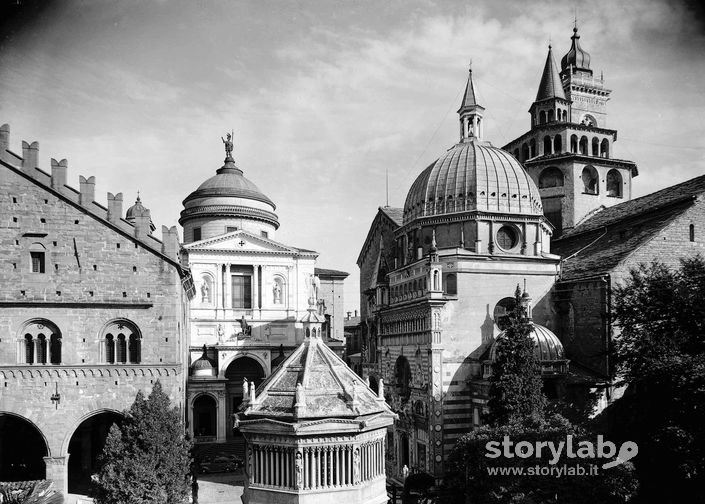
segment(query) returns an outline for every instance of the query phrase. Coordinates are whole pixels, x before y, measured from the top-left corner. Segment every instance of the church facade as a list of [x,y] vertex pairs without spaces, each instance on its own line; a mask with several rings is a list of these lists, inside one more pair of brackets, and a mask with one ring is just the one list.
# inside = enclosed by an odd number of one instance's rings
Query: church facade
[[225,442],[238,436],[233,430],[233,416],[243,399],[242,380],[259,385],[304,339],[303,318],[308,312],[309,290],[316,289],[316,311],[323,319],[322,340],[341,355],[344,348],[342,290],[345,272],[316,268],[317,252],[283,244],[275,240],[279,224],[275,204],[249,180],[234,162],[230,137],[226,142],[226,156],[223,166],[185,199],[180,221],[184,229],[183,257],[193,274],[196,296],[191,304],[189,349],[191,366],[187,396],[189,428],[197,442]]
[[10,150],[10,129],[7,124],[0,128],[0,276],[4,291],[0,303],[0,481],[51,479],[61,493],[85,493],[110,426],[121,419],[122,412],[132,404],[139,389],[148,394],[158,379],[174,405],[182,408],[186,384],[186,364],[188,337],[188,299],[193,293],[190,273],[180,264],[177,228],[162,227],[162,241],[155,238],[149,212],[139,200],[123,214],[123,195],[108,193],[107,208],[95,200],[95,177],[79,177],[79,190],[67,184],[67,161],[52,160],[50,173],[40,168],[38,143],[23,142],[21,156]]

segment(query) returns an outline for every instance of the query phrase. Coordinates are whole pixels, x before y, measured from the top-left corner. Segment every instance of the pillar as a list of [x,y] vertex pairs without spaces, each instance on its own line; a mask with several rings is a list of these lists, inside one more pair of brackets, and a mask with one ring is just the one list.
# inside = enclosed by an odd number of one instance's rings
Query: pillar
[[62,457],[52,457],[48,456],[43,458],[45,464],[46,476],[46,480],[53,480],[53,488],[61,492],[65,497],[68,493],[68,463],[69,455]]
[[225,290],[224,269],[224,265],[221,263],[217,263],[218,272],[216,280],[217,286],[217,292],[213,295],[217,295],[216,309],[224,309]]
[[217,419],[217,426],[216,433],[218,442],[224,442],[226,439],[227,417],[227,404],[225,391],[218,391],[218,395],[216,411]]

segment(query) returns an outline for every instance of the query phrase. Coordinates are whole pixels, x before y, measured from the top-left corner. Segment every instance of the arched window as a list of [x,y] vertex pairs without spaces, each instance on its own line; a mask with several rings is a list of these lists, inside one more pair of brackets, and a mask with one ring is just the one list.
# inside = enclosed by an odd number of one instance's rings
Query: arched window
[[439,274],[438,270],[434,270],[433,273],[433,290],[436,291],[440,290],[439,279]]
[[587,155],[588,155],[588,140],[586,136],[582,136],[580,140],[579,146],[579,150],[580,154]]
[[562,119],[562,109],[559,108],[557,109],[556,120],[560,122]]
[[530,158],[532,158],[536,156],[536,143],[535,139],[531,139],[529,144]]
[[45,260],[46,250],[44,246],[40,243],[33,243],[30,247],[30,271],[33,273],[45,273]]
[[565,109],[563,112],[563,118],[562,116],[563,122],[567,122],[567,112]]
[[445,278],[445,292],[450,295],[457,295],[457,278],[455,274],[448,274]]
[[599,156],[599,141],[597,137],[592,138],[592,156],[597,157]]
[[606,179],[606,188],[608,196],[617,197],[622,197],[622,177],[618,170],[613,169],[608,172]]
[[599,183],[598,174],[595,168],[589,165],[588,165],[583,169],[581,177],[584,187],[584,194],[591,194],[595,195],[599,194]]
[[562,139],[561,135],[556,135],[554,138],[554,143],[553,152],[557,154],[562,152]]
[[521,161],[523,162],[530,158],[529,148],[527,144],[525,143],[523,144],[522,145],[522,152]]
[[570,138],[570,150],[573,154],[578,152],[578,139],[577,135],[573,134]]
[[542,171],[539,177],[539,188],[543,188],[560,187],[564,186],[564,177],[563,173],[559,168],[555,167],[549,167]]
[[26,364],[62,364],[62,356],[61,333],[56,325],[49,321],[44,319],[36,319],[26,323],[21,332],[20,346],[18,349],[18,362],[22,362]]
[[548,111],[548,122],[550,123],[554,121],[554,112],[552,109]]
[[600,156],[605,158],[609,158],[609,143],[608,139],[603,139],[601,143],[600,152]]
[[401,399],[405,401],[409,399],[410,395],[411,371],[410,365],[407,358],[403,356],[397,358],[395,368],[396,390]]
[[546,115],[545,111],[541,110],[539,114],[539,124],[544,124],[546,121]]
[[543,151],[544,155],[547,155],[552,154],[552,142],[550,136],[549,137],[548,135],[544,137],[543,142]]
[[102,360],[107,363],[114,364],[139,364],[141,361],[141,343],[142,337],[141,333],[136,325],[130,321],[125,319],[118,319],[108,323],[103,330],[102,343]]

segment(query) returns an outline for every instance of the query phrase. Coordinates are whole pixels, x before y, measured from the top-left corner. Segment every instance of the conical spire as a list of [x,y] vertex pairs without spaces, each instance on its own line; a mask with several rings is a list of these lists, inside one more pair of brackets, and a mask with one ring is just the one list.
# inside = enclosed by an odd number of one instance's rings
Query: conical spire
[[478,106],[475,89],[474,83],[472,77],[472,67],[469,70],[467,82],[465,92],[458,113],[461,113],[465,110]]
[[549,45],[547,57],[535,102],[538,102],[543,100],[555,98],[566,99],[564,91],[555,61],[553,57],[551,45]]
[[472,69],[470,67],[464,95],[458,112],[460,121],[460,137],[461,141],[481,140],[483,131],[482,120],[484,108],[477,103],[476,93],[472,75]]

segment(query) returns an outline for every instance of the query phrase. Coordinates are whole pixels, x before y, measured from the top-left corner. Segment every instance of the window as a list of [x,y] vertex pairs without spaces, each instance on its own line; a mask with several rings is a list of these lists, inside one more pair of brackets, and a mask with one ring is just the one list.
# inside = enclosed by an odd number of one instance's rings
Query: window
[[233,232],[238,230],[238,227],[234,226],[227,226],[226,228],[226,232],[228,233]]
[[200,241],[201,239],[201,228],[199,227],[193,229],[193,241]]
[[545,136],[543,140],[543,145],[544,155],[547,155],[552,154],[552,142],[550,136]]
[[141,341],[142,337],[140,332],[136,325],[125,319],[111,321],[103,330],[102,353],[102,361],[111,364],[139,364],[141,361]]
[[45,273],[45,255],[46,249],[41,243],[35,243],[30,246],[30,255],[31,271],[34,273]]
[[690,242],[694,242],[695,240],[695,228],[694,224],[690,224],[689,229],[689,240]]
[[603,139],[601,143],[600,150],[600,157],[609,158],[609,142],[607,139]]
[[583,193],[588,194],[596,195],[599,193],[598,174],[595,168],[589,165],[583,169],[581,177],[584,187]]
[[512,226],[504,225],[497,231],[496,236],[496,240],[499,247],[504,250],[508,251],[516,247],[518,243],[518,233]]
[[395,366],[396,390],[399,396],[405,401],[409,399],[410,395],[411,371],[409,362],[407,358],[401,355],[397,360]]
[[556,153],[561,153],[562,151],[562,138],[559,134],[554,137],[554,147],[553,152]]
[[542,171],[539,177],[539,188],[564,187],[564,179],[563,172],[559,168],[555,167],[549,167]]
[[232,293],[232,308],[248,309],[252,309],[252,277],[248,275],[234,275],[231,277]]
[[608,196],[617,197],[622,197],[622,177],[618,170],[613,169],[608,172],[606,179],[606,188]]
[[592,138],[592,156],[597,157],[598,157],[599,153],[599,141],[597,137]]
[[19,350],[18,361],[27,364],[62,364],[62,338],[61,333],[56,325],[49,321],[44,319],[37,319],[28,322],[22,332],[21,344]]
[[268,238],[268,232],[263,230],[262,232],[261,230],[261,236],[265,238]]
[[457,279],[456,274],[448,274],[445,279],[445,283],[444,284],[446,293],[450,295],[457,295]]

